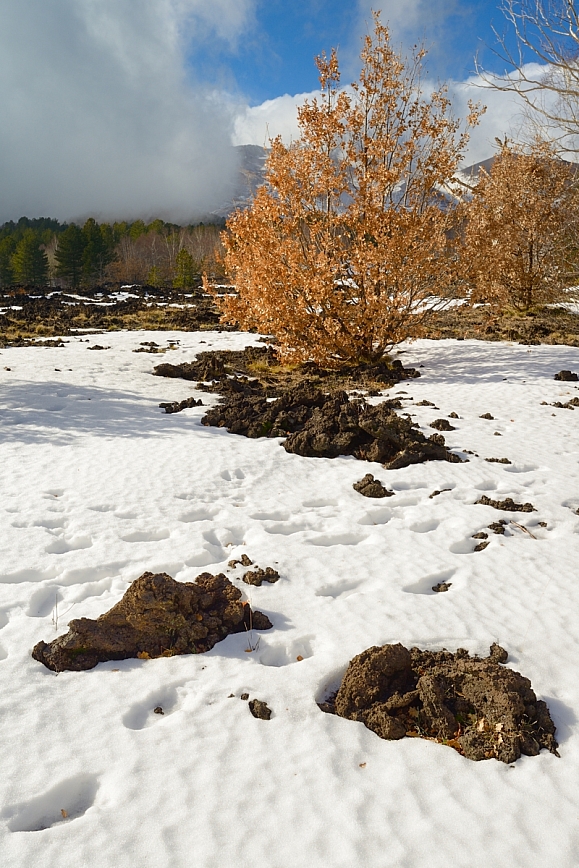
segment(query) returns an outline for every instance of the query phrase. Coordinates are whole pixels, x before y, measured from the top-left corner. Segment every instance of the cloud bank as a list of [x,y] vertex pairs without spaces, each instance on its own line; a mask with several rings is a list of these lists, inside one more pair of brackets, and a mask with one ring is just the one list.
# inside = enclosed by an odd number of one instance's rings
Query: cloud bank
[[[495,137],[502,139],[506,136],[517,141],[524,141],[529,136],[525,132],[525,121],[522,102],[516,95],[495,90],[479,76],[471,76],[464,81],[448,81],[448,90],[454,116],[464,118],[469,114],[468,100],[486,105],[487,109],[478,126],[471,133],[470,141],[464,156],[463,166],[487,159],[496,152]],[[286,144],[298,137],[297,108],[306,99],[311,99],[320,94],[317,90],[310,93],[293,96],[285,95],[257,106],[240,108],[235,120],[233,140],[235,144],[267,145],[268,140],[280,134]],[[536,64],[526,66],[528,72],[538,76],[543,69]]]
[[252,20],[253,0],[70,0],[13,0],[3,3],[0,36],[0,223],[21,216],[54,216],[62,220],[78,219],[90,213],[105,219],[162,216],[183,222],[207,214],[226,200],[236,177],[236,157],[231,145],[231,110],[227,103],[186,77],[186,56],[195,42],[211,38],[234,44]]

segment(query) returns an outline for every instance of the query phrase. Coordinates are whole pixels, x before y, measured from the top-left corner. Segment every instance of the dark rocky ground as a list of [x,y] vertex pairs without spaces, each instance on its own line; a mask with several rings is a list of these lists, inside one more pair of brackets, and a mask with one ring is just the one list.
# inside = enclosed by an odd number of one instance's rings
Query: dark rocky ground
[[[343,388],[363,388],[367,396],[379,395],[381,389],[421,375],[415,368],[405,369],[399,361],[328,370],[312,364],[285,366],[280,364],[273,346],[248,347],[242,351],[213,351],[200,353],[195,361],[177,365],[163,363],[155,367],[155,375],[195,381],[198,389],[220,393],[220,403],[208,410],[201,423],[208,426],[225,427],[230,433],[251,437],[283,437],[286,451],[308,457],[336,457],[340,455],[352,455],[362,460],[377,461],[392,469],[429,460],[461,461],[460,457],[447,449],[442,435],[436,433],[426,438],[409,419],[398,415],[395,410],[402,407],[400,400],[384,400],[377,406],[368,403],[360,392],[350,395]],[[163,404],[167,412],[176,412],[176,404],[168,408]]]
[[[220,314],[212,299],[204,294],[199,281],[197,286],[189,290],[166,287],[134,286],[127,290],[136,297],[121,301],[115,300],[113,295],[121,286],[110,284],[76,290],[54,287],[0,287],[0,308],[7,311],[0,318],[0,346],[23,345],[35,338],[70,334],[74,330],[144,329],[193,331],[205,328],[235,329],[219,324]],[[485,306],[475,308],[463,305],[434,313],[422,337],[434,338],[472,338],[491,341],[508,340],[528,344],[546,343],[579,346],[579,316],[560,308],[547,308],[526,313],[493,311]],[[109,307],[97,306],[106,301],[113,302]],[[180,309],[166,306],[174,304],[187,306]]]
[[394,469],[429,460],[443,460],[460,463],[461,458],[447,449],[442,435],[427,437],[407,418],[398,415],[386,400],[374,407],[359,397],[351,401],[346,391],[328,393],[308,387],[290,390],[272,402],[265,398],[238,396],[229,397],[210,409],[202,420],[202,424],[226,428],[231,433],[254,437],[284,437],[283,445],[286,451],[303,456],[333,458],[343,455],[352,455],[358,459],[382,463],[387,469]]
[[179,364],[161,363],[155,367],[155,374],[162,377],[179,378],[195,382],[200,390],[227,396],[252,396],[277,397],[295,387],[323,388],[327,393],[338,389],[362,389],[371,394],[402,381],[419,377],[421,372],[413,368],[404,368],[400,361],[387,359],[376,364],[345,365],[337,370],[323,368],[313,363],[297,365],[285,365],[279,361],[274,345],[269,344],[262,346],[251,346],[239,351],[226,350],[200,352],[194,361]]
[[[127,329],[177,330],[189,331],[230,328],[219,325],[219,314],[212,300],[199,290],[161,289],[148,286],[132,287],[125,291],[136,297],[119,300],[113,294],[119,291],[119,286],[107,286],[88,289],[82,288],[76,291],[45,288],[20,288],[0,289],[0,308],[6,311],[0,318],[0,347],[33,345],[39,337],[67,336],[82,330],[93,331]],[[168,305],[184,305],[180,309]]]
[[485,306],[474,308],[466,305],[437,312],[433,316],[423,337],[436,339],[445,338],[472,339],[491,341],[513,341],[528,345],[543,344],[562,344],[579,347],[579,315],[560,308],[547,308],[526,313],[519,313],[514,311],[499,313]]
[[545,702],[537,699],[528,679],[503,665],[508,659],[507,651],[495,644],[491,646],[489,658],[470,656],[466,650],[431,652],[393,644],[371,647],[352,659],[337,692],[319,705],[322,710],[362,723],[382,738],[420,737],[448,745],[472,761],[493,758],[511,764],[522,755],[535,756],[544,747],[558,756],[554,725]]

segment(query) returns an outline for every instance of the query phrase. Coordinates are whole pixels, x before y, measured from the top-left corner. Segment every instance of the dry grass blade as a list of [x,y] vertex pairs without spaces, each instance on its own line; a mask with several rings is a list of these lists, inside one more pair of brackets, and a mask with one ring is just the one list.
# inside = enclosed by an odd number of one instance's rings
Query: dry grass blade
[[511,524],[518,528],[522,531],[526,533],[532,538],[536,540],[537,538],[529,529],[511,519],[509,524]]

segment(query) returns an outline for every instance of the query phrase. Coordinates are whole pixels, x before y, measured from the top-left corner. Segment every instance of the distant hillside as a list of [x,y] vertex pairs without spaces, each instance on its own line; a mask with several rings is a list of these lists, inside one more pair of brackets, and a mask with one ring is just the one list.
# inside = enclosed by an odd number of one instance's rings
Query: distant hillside
[[477,183],[481,170],[485,170],[489,174],[495,159],[494,156],[487,159],[463,168],[455,173],[456,178],[469,186],[472,186]]
[[[258,187],[265,182],[265,163],[268,152],[264,147],[253,145],[244,145],[235,148],[239,155],[240,164],[238,178],[236,182],[232,198],[211,215],[222,220],[227,218],[234,210],[248,206]],[[455,176],[458,181],[471,186],[477,182],[481,169],[490,170],[495,158],[491,157],[487,159],[465,167],[459,170]]]
[[258,187],[264,183],[265,177],[265,161],[268,153],[266,149],[260,146],[252,145],[244,145],[236,147],[239,158],[239,167],[238,176],[231,199],[214,212],[211,216],[221,219],[227,218],[237,208],[247,207],[254,196]]

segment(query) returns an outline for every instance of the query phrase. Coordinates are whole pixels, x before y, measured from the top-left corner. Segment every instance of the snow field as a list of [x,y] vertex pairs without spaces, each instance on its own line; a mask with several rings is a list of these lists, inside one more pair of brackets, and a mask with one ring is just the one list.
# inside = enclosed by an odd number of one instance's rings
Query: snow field
[[[0,834],[4,865],[19,866],[262,868],[399,868],[576,866],[579,856],[579,750],[577,744],[579,617],[577,571],[579,548],[579,479],[576,411],[540,405],[579,396],[577,385],[552,380],[561,368],[579,369],[579,348],[424,340],[404,347],[401,361],[421,368],[422,377],[391,389],[426,432],[434,419],[458,413],[444,439],[453,449],[475,451],[464,465],[435,462],[392,471],[351,459],[308,459],[286,453],[276,440],[250,440],[200,425],[204,406],[165,416],[157,404],[191,396],[195,383],[150,376],[156,363],[189,361],[200,349],[243,348],[256,336],[229,333],[123,332],[67,340],[64,348],[11,348],[0,352],[0,681]],[[485,655],[492,640],[507,647],[510,665],[530,678],[537,695],[547,701],[559,733],[561,760],[545,752],[507,767],[495,761],[472,763],[449,748],[417,739],[385,742],[359,724],[321,713],[315,703],[337,685],[351,657],[374,644],[400,642],[425,648],[462,647]],[[29,657],[35,643],[63,633],[70,618],[95,617],[110,608],[145,569],[190,582],[202,571],[226,572],[256,608],[268,613],[275,627],[268,632],[230,636],[206,655],[104,663],[89,672],[54,674]],[[277,584],[249,588],[226,562],[246,552],[260,567],[275,566],[282,576]],[[532,502],[538,512],[511,515],[474,503],[482,495]],[[368,471],[397,493],[391,498],[371,501],[351,488]],[[472,535],[500,518],[513,518],[537,539],[511,524],[504,537],[489,532],[490,546],[477,553]],[[131,352],[144,340],[180,341],[179,348],[162,356]],[[274,713],[270,722],[254,720],[241,696],[265,700]],[[432,584],[452,582],[449,592],[434,594]],[[511,465],[484,462],[488,457],[508,457]],[[95,341],[111,348],[87,353]],[[218,397],[199,393],[206,405]],[[414,406],[425,398],[437,406]]]

